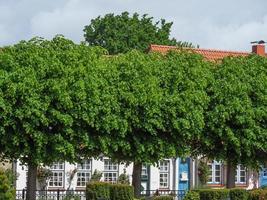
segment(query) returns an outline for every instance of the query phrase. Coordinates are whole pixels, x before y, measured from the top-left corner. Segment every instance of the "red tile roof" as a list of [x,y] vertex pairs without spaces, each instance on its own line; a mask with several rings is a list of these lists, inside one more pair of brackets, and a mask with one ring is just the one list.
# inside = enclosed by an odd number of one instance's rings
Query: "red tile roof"
[[[223,59],[224,57],[231,56],[237,57],[238,56],[247,56],[251,53],[247,52],[229,51],[217,50],[209,49],[191,48],[182,48],[185,49],[190,50],[199,54],[203,55],[203,57],[207,59],[212,61],[219,60]],[[155,52],[166,53],[171,50],[179,49],[179,47],[171,46],[160,45],[156,45],[152,44],[154,45],[150,45],[149,51]]]

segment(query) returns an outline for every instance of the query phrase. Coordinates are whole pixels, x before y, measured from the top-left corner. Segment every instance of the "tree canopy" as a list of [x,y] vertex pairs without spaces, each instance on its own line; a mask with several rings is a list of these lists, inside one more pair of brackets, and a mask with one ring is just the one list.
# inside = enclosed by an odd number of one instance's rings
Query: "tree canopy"
[[[204,125],[204,110],[208,107],[209,98],[206,92],[206,89],[212,79],[212,74],[210,70],[210,64],[199,55],[188,52],[171,52],[166,55],[162,55],[154,53],[146,54],[136,51],[131,51],[127,53],[108,58],[107,61],[109,69],[113,69],[112,74],[113,79],[109,84],[114,85],[110,92],[113,92],[114,100],[118,102],[117,112],[113,109],[113,114],[117,115],[113,120],[113,127],[107,129],[103,127],[100,131],[108,131],[111,133],[102,138],[105,143],[108,150],[106,155],[118,161],[134,162],[133,173],[133,184],[135,188],[135,195],[140,196],[140,178],[142,163],[147,163],[158,164],[158,160],[180,156],[186,156],[190,154],[190,146],[188,145],[192,139],[200,138]],[[115,122],[120,122],[120,126]]]
[[153,17],[150,17],[146,14],[140,17],[136,12],[131,17],[128,12],[124,12],[119,15],[107,14],[103,17],[100,16],[94,19],[92,19],[89,25],[85,26],[84,30],[84,34],[85,40],[89,45],[94,45],[103,47],[108,50],[110,54],[126,53],[130,50],[134,49],[138,50],[143,51],[147,50],[150,44],[173,45],[192,47],[192,43],[178,41],[174,38],[170,38],[172,22],[167,22],[163,19],[154,23],[153,21]]
[[208,109],[206,113],[206,128],[203,133],[204,145],[199,149],[213,158],[230,161],[236,164],[244,164],[247,166],[257,166],[266,159],[267,139],[267,83],[267,59],[263,57],[253,55],[245,58],[226,58],[216,67],[214,74],[215,78],[213,83],[209,90],[211,101]]
[[[38,38],[33,39],[27,42],[23,41],[13,46],[3,48],[0,54],[0,155],[12,160],[19,159],[30,166],[35,170],[39,164],[48,165],[55,161],[62,160],[74,162],[82,158],[103,155],[109,156],[115,160],[142,163],[157,163],[160,159],[195,154],[207,155],[211,159],[226,160],[235,164],[241,163],[247,166],[254,166],[265,160],[267,145],[267,114],[266,110],[267,100],[267,59],[257,56],[251,56],[243,58],[227,58],[217,64],[208,62],[200,55],[180,50],[170,52],[165,55],[154,53],[146,53],[135,50],[114,56],[107,56],[107,50],[97,47],[89,47],[85,44],[78,45],[58,35],[50,41]],[[29,180],[35,174],[30,172]]]
[[[87,107],[88,97],[92,100],[99,101],[96,96],[91,97],[89,91],[93,91],[100,86],[94,80],[95,73],[99,68],[93,66],[101,66],[97,64],[97,59],[107,51],[99,48],[89,48],[84,45],[76,45],[71,41],[59,36],[50,41],[37,38],[31,40],[27,42],[23,41],[16,45],[4,48],[0,54],[0,135],[1,139],[0,143],[1,155],[11,160],[18,159],[23,163],[28,165],[29,169],[27,199],[35,199],[36,176],[37,168],[39,164],[49,165],[53,162],[62,160],[72,162],[79,160],[81,155],[93,156],[99,155],[99,151],[97,140],[93,135],[88,134],[88,130],[84,129],[83,123],[88,121],[93,122],[91,118],[98,110],[104,108],[99,105],[95,110],[87,110],[92,107]],[[86,84],[91,86],[85,89]]]
[[0,68],[1,72],[0,93],[0,107],[1,111],[0,120],[1,149],[6,157],[13,159],[19,159],[24,163],[32,163],[37,164],[42,163],[49,164],[59,159],[72,161],[77,158],[75,149],[88,145],[85,141],[89,141],[86,135],[79,132],[80,123],[86,112],[85,104],[87,95],[84,85],[86,75],[93,76],[89,73],[84,72],[90,68],[94,69],[94,61],[105,52],[98,48],[92,49],[82,45],[77,45],[72,42],[61,37],[55,37],[52,41],[48,41],[36,38],[27,42],[22,42],[13,46],[4,48],[0,55]]
[[203,127],[203,112],[208,100],[205,90],[211,75],[208,70],[209,66],[200,56],[190,53],[170,53],[164,56],[159,54],[147,54],[136,51],[129,52],[124,55],[114,56],[105,56],[106,50],[99,48],[91,48],[83,44],[77,45],[62,37],[58,36],[50,41],[37,38],[4,48],[0,55],[0,106],[1,112],[0,119],[0,147],[2,155],[12,160],[19,159],[33,170],[27,178],[32,178],[39,164],[48,165],[55,161],[64,160],[71,162],[77,161],[82,157],[98,156],[103,154],[120,161],[132,161],[154,163],[163,158],[183,155],[188,152],[186,141],[191,139],[191,132],[197,135]]
[[[164,158],[189,155],[189,149],[188,142],[194,139],[199,138],[205,125],[204,120],[204,111],[207,107],[209,102],[209,97],[205,91],[212,79],[211,66],[199,55],[188,52],[172,52],[166,55],[162,55],[154,53],[146,54],[137,51],[133,51],[125,54],[113,57],[108,59],[108,66],[112,68],[116,68],[117,73],[115,82],[115,93],[119,106],[118,119],[123,122],[125,129],[117,130],[111,133],[116,139],[110,146],[109,155],[120,160],[155,163]],[[123,135],[117,132],[122,130]]]

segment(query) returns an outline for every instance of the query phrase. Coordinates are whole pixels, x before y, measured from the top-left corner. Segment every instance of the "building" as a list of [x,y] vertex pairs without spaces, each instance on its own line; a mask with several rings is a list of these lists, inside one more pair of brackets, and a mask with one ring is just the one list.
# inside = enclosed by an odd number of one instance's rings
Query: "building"
[[[117,182],[119,175],[125,171],[131,181],[132,168],[133,168],[132,164],[128,165],[114,163],[108,158],[102,157],[104,158],[84,160],[82,164],[71,164],[66,162],[62,163],[55,163],[49,167],[52,172],[52,175],[47,182],[46,189],[50,189],[54,190],[61,189],[68,189],[83,190],[95,170],[102,171],[102,181],[113,182]],[[172,158],[159,161],[158,166],[143,165],[141,178],[143,190],[186,190],[190,188],[194,188],[199,185],[198,166],[198,161],[190,158]],[[236,185],[243,188],[253,189],[252,188],[267,184],[267,168],[265,168],[260,173],[260,177],[254,172],[239,165],[236,171]],[[209,172],[209,177],[208,186],[217,188],[225,187],[226,179],[226,167],[225,163],[214,161],[208,162]],[[203,55],[205,59],[212,61],[217,61],[229,56],[248,56],[251,52],[244,52],[228,51],[205,49],[187,49],[189,50]],[[23,166],[18,162],[16,164],[16,169],[18,176],[16,184],[18,190],[26,188],[27,167]],[[150,45],[149,51],[156,52],[165,53],[171,50],[177,49],[178,47],[158,45]],[[263,56],[267,56],[265,52],[265,46],[262,44],[257,44],[252,46],[252,54],[253,53]]]
[[[260,41],[252,44],[252,51],[250,52],[229,51],[208,49],[194,48],[182,48],[199,54],[200,54],[207,60],[215,62],[219,61],[226,57],[230,56],[235,57],[242,56],[242,57],[250,55],[252,53],[257,54],[261,56],[267,56],[265,52],[265,41]],[[236,169],[236,186],[239,187],[250,189],[261,186],[267,185],[267,165],[258,173],[251,170],[247,169],[240,165]],[[213,161],[208,163],[209,170],[209,180],[207,185],[211,187],[218,188],[225,187],[226,183],[226,164],[221,162]],[[164,54],[171,50],[179,50],[179,48],[173,46],[155,45],[151,44],[149,48],[148,52],[158,52]],[[196,160],[191,166],[193,169],[189,170],[195,173],[190,175],[191,180],[191,187],[199,185],[198,174],[198,161]]]
[[[129,177],[130,183],[132,179],[131,173],[132,175],[133,165],[118,164],[111,161],[111,159],[105,157],[98,159],[91,159],[85,160],[81,163],[73,164],[66,162],[56,162],[51,166],[46,168],[51,169],[52,175],[47,181],[46,189],[53,190],[63,189],[84,190],[87,182],[89,181],[94,171],[97,170],[102,172],[102,176],[101,181],[116,183],[118,179],[120,174],[126,173]],[[166,159],[161,161],[160,161],[158,166],[143,165],[142,170],[142,183],[143,190],[167,190],[188,189],[189,185],[189,177],[187,174],[189,167],[188,163],[190,159],[183,161],[180,159]],[[27,167],[22,165],[21,163],[17,162],[16,166],[18,178],[16,183],[18,191],[26,188],[27,172]],[[181,172],[183,175],[182,179],[179,179],[178,176]],[[40,186],[37,179],[37,183],[40,190]],[[72,176],[74,178],[69,178]]]
[[[47,180],[45,189],[52,190],[68,190],[66,189],[75,190],[84,190],[87,184],[95,170],[102,172],[102,176],[101,181],[116,183],[120,175],[126,172],[131,183],[132,177],[133,164],[128,165],[113,163],[110,158],[104,158],[98,159],[91,159],[85,160],[81,163],[73,164],[66,162],[57,162],[47,168],[51,170],[52,174]],[[142,166],[141,184],[144,191],[149,190],[186,190],[199,187],[200,183],[198,173],[199,173],[198,164],[198,160],[194,160],[190,158],[179,158],[175,159],[166,159],[159,162],[158,166],[146,165]],[[226,184],[226,164],[222,162],[212,161],[207,163],[209,170],[209,177],[207,185],[213,188],[223,188]],[[248,169],[239,164],[236,171],[236,186],[242,188],[250,189],[258,187],[258,174]],[[16,181],[17,190],[21,190],[26,188],[27,171],[27,167],[22,165],[18,162],[16,165],[17,171],[17,183]],[[38,189],[42,188],[41,183],[37,181]]]

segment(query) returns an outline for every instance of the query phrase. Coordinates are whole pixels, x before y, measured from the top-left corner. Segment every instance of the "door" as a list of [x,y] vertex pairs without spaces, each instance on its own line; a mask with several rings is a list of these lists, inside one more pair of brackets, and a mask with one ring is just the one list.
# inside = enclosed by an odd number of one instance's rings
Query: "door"
[[179,158],[178,171],[178,190],[189,190],[190,186],[190,158]]
[[259,184],[260,187],[265,186],[267,186],[267,168],[262,168],[261,172],[260,170]]

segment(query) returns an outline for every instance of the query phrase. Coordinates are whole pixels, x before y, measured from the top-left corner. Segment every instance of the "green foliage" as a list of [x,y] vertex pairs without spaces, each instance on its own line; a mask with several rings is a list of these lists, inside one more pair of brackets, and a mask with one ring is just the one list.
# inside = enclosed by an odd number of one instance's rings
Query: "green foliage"
[[208,91],[211,100],[205,116],[206,125],[202,137],[198,153],[210,157],[211,159],[226,160],[234,165],[239,164],[243,164],[246,166],[259,167],[260,163],[264,161],[266,157],[267,141],[267,128],[266,130],[267,118],[267,59],[263,57],[253,55],[248,57],[226,58],[216,66],[214,73],[215,79]]
[[198,192],[192,191],[188,191],[183,199],[184,200],[200,200],[200,196]]
[[103,47],[108,50],[110,54],[126,53],[130,50],[135,49],[142,51],[147,50],[150,44],[174,45],[181,46],[191,47],[193,45],[191,43],[183,42],[177,42],[174,38],[170,39],[170,35],[172,23],[168,23],[163,19],[154,23],[153,21],[153,17],[150,17],[146,14],[140,17],[136,12],[130,17],[128,12],[124,12],[120,15],[108,14],[103,17],[97,17],[96,19],[92,19],[89,25],[85,26],[84,31],[84,36],[86,41],[90,45],[95,45]]
[[[99,99],[94,99],[97,95],[94,91],[101,85],[94,81],[96,74],[90,70],[96,65],[98,71],[102,66],[97,64],[98,59],[107,52],[100,48],[90,48],[83,44],[77,45],[61,36],[58,36],[49,41],[39,38],[35,38],[29,41],[22,41],[16,45],[3,48],[0,54],[0,139],[1,156],[9,160],[19,159],[24,164],[36,167],[42,163],[49,166],[52,162],[65,160],[71,162],[79,161],[84,154],[87,156],[98,156],[101,151],[99,148],[99,138],[92,135],[95,131],[94,122],[91,118],[96,114],[92,106],[88,106],[87,102],[91,105],[98,105]],[[29,172],[29,176],[33,176],[34,173]],[[34,188],[26,187],[30,190],[34,190]],[[85,85],[90,85],[90,87],[85,87]],[[90,104],[93,100],[95,104]],[[96,94],[95,97],[90,93]],[[36,180],[35,176],[32,180]]]
[[[135,51],[109,58],[109,69],[114,68],[112,72],[118,72],[112,76],[117,78],[113,81],[117,83],[117,87],[110,89],[115,91],[119,108],[113,111],[114,117],[120,124],[116,124],[117,131],[111,131],[111,135],[117,139],[111,143],[108,139],[109,154],[112,158],[120,160],[134,161],[144,163],[156,163],[163,158],[184,155],[189,152],[189,146],[191,141],[196,142],[202,132],[204,125],[204,111],[208,104],[209,98],[205,91],[212,77],[209,63],[205,62],[201,56],[186,52],[171,52],[165,56],[157,54],[145,54]],[[112,99],[114,104],[116,99]]]
[[154,200],[172,200],[175,198],[172,196],[157,196],[152,198]]
[[43,181],[44,181],[51,177],[52,176],[52,172],[51,170],[44,167],[39,166],[37,169],[37,176],[38,180]]
[[229,193],[230,199],[233,200],[248,200],[249,196],[249,194],[247,190],[241,189],[231,189]]
[[48,165],[57,160],[76,161],[82,157],[97,156],[101,153],[118,160],[137,161],[148,163],[154,163],[163,158],[189,153],[188,145],[190,141],[197,140],[204,126],[204,111],[210,99],[205,91],[211,77],[210,66],[201,56],[184,52],[171,52],[165,56],[157,54],[147,54],[136,51],[132,51],[126,54],[112,57],[105,57],[106,50],[98,48],[91,48],[83,44],[78,45],[62,37],[58,36],[50,41],[37,38],[4,48],[0,56],[0,134],[1,138],[0,147],[6,157],[12,159],[19,159],[24,163],[31,163],[37,165],[41,163]]
[[198,173],[199,179],[202,185],[206,185],[207,181],[208,183],[209,173],[209,168],[206,161],[202,160],[200,160],[198,167]]
[[93,146],[93,140],[89,140],[87,134],[88,130],[82,129],[81,123],[89,117],[84,114],[87,112],[86,105],[86,95],[84,77],[93,64],[98,57],[104,54],[105,51],[98,48],[89,48],[84,45],[77,45],[63,37],[57,36],[51,41],[36,38],[27,42],[23,41],[16,45],[4,48],[0,56],[0,108],[1,112],[0,121],[0,134],[1,138],[0,145],[3,155],[9,159],[19,159],[24,163],[31,163],[37,165],[40,163],[50,164],[56,160],[66,160],[72,162],[78,159],[82,148]]
[[8,179],[3,170],[0,170],[0,199],[5,200],[14,200],[15,198],[15,189],[13,188],[12,187]]
[[[145,197],[141,197],[140,200],[146,200],[146,198]],[[138,199],[133,199],[136,200]]]
[[37,169],[37,179],[39,183],[39,186],[41,190],[45,190],[45,189],[47,185],[47,180],[52,176],[52,172],[51,170],[41,166],[40,165]]
[[201,189],[199,190],[195,190],[198,194],[199,192],[200,200],[224,200],[228,198],[229,194],[229,190],[225,189]]
[[102,172],[99,171],[95,169],[95,170],[91,177],[90,182],[99,182],[102,176]]
[[133,187],[129,185],[119,184],[113,184],[102,182],[91,182],[87,184],[86,191],[86,199],[91,200],[96,200],[99,198],[103,198],[109,200],[133,200],[134,198]]
[[103,182],[89,182],[86,187],[86,199],[89,200],[97,200],[99,198],[103,198],[108,200],[112,200],[110,198],[110,190],[111,184]]
[[68,196],[63,198],[63,200],[81,200],[81,197],[78,195],[68,195]]
[[3,154],[9,159],[20,159],[23,163],[37,165],[44,163],[48,165],[55,161],[64,160],[72,162],[77,161],[82,157],[97,156],[101,153],[119,161],[133,161],[143,163],[156,163],[161,159],[190,153],[190,145],[198,142],[205,125],[204,114],[209,102],[209,97],[206,90],[212,79],[211,66],[199,55],[187,52],[171,52],[166,55],[147,54],[136,51],[132,51],[125,54],[111,57],[105,56],[106,51],[99,48],[91,48],[83,44],[78,45],[62,37],[58,36],[50,41],[36,38],[27,42],[23,41],[16,45],[4,48],[0,56],[0,148]]
[[249,191],[249,200],[263,200],[267,199],[267,190],[260,189],[257,189]]
[[[16,175],[13,171],[12,169],[5,169],[4,172],[7,177],[9,182],[12,187],[17,179]],[[0,172],[2,170],[4,170],[0,168]]]
[[126,169],[123,170],[125,171],[121,174],[120,175],[118,178],[118,183],[121,184],[128,184],[129,186],[130,182],[129,179],[129,175],[126,174]]
[[111,200],[133,200],[134,198],[134,191],[133,186],[121,184],[114,184],[110,186],[110,194]]

